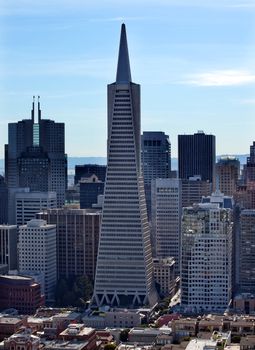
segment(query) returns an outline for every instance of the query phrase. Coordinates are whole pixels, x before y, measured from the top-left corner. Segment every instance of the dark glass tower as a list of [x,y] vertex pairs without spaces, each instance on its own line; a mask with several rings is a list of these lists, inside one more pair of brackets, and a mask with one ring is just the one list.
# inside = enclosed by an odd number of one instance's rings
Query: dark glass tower
[[141,151],[142,169],[144,180],[146,201],[147,207],[148,217],[151,218],[151,184],[152,180],[159,178],[169,178],[171,171],[171,144],[168,136],[163,132],[149,131],[142,134],[141,139]]
[[206,135],[204,132],[200,131],[193,135],[178,135],[178,166],[179,178],[183,179],[187,179],[195,175],[201,175],[201,180],[206,181],[213,183],[215,171],[215,135]]
[[8,190],[7,185],[3,176],[0,175],[0,225],[9,223],[8,222]]
[[[31,119],[24,120],[9,124],[8,129],[8,144],[5,149],[5,169],[8,188],[10,197],[13,189],[20,187],[28,187],[33,191],[54,191],[57,195],[57,205],[62,206],[65,200],[66,178],[66,159],[65,150],[64,127],[64,123],[57,123],[54,121],[41,118],[40,102],[38,96],[38,109],[37,107],[38,120],[34,121],[36,112],[34,99],[31,114]],[[11,223],[13,215],[12,214],[14,208],[10,208],[13,201],[9,201],[9,223]]]
[[147,217],[143,178],[141,174],[140,149],[140,86],[132,82],[130,68],[125,26],[123,23],[121,31],[117,74],[115,83],[108,85],[108,148],[107,171],[105,186],[103,213],[101,227],[93,301],[96,305],[112,305],[130,307],[141,305],[153,305],[157,299],[153,281],[153,267],[151,251],[149,227]]

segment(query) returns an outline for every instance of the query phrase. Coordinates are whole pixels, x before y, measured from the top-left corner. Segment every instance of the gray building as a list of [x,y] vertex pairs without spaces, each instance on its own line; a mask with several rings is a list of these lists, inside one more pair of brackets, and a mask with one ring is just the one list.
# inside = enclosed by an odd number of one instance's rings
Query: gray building
[[144,180],[145,192],[147,208],[148,215],[150,220],[151,214],[151,180],[158,178],[169,178],[171,174],[171,144],[168,136],[164,132],[154,131],[147,131],[142,133],[141,140],[141,153],[142,169]]
[[176,263],[175,267],[177,275],[179,272],[180,250],[180,231],[181,209],[181,181],[178,179],[156,179],[152,181],[152,240],[155,250],[153,255],[157,258],[162,258],[173,257]]
[[7,185],[3,176],[0,175],[0,224],[7,224],[8,222],[8,190]]
[[15,197],[16,205],[16,224],[20,226],[21,225],[25,225],[29,221],[35,218],[35,214],[45,209],[57,208],[57,200],[55,192],[30,192],[28,188],[27,191],[21,192],[16,193]]
[[18,241],[17,226],[15,225],[0,225],[0,265],[7,265],[8,269],[9,270],[13,270],[17,269],[18,265],[17,264],[17,239]]
[[203,196],[209,196],[212,192],[212,185],[213,184],[208,181],[204,181],[202,180],[200,175],[198,176],[193,176],[188,178],[190,179],[183,179],[181,180],[182,186],[182,207],[192,206],[195,203],[200,203]]
[[[54,121],[41,118],[41,112],[39,98],[38,99],[38,106],[37,110],[38,118],[37,122],[35,119],[36,110],[34,100],[31,115],[31,119],[24,120],[14,123],[9,123],[8,128],[8,144],[5,149],[5,169],[10,199],[12,189],[20,187],[28,187],[33,191],[54,191],[57,195],[57,206],[63,206],[65,199],[65,193],[67,177],[67,162],[65,152],[64,127],[64,123],[57,123]],[[9,222],[13,220],[15,208],[13,206],[13,200],[9,200]]]
[[93,300],[96,305],[113,305],[129,307],[147,304],[154,305],[157,299],[153,276],[153,265],[151,252],[150,233],[147,218],[143,178],[141,174],[140,147],[140,86],[132,82],[130,68],[125,25],[122,24],[116,82],[108,86],[108,144],[107,171],[104,196],[104,200],[96,274]]
[[239,276],[239,280],[240,288],[241,292],[246,292],[255,293],[255,210],[242,210],[240,217],[240,230],[239,251],[240,257]]

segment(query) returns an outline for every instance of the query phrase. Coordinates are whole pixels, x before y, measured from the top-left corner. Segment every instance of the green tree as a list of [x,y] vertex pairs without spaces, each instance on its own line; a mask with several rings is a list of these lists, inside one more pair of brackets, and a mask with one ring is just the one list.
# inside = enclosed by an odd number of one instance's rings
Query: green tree
[[126,342],[128,340],[129,330],[130,329],[125,329],[121,331],[120,334],[120,341],[122,342]]
[[116,344],[114,343],[109,343],[104,346],[104,350],[115,350],[116,346]]

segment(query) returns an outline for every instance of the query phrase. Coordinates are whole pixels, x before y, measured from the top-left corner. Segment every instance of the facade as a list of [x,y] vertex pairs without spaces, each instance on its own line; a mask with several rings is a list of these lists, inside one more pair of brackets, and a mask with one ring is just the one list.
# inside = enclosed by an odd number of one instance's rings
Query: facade
[[27,222],[35,218],[35,214],[39,212],[44,209],[49,209],[57,207],[57,198],[55,192],[30,192],[28,188],[28,192],[20,192],[16,193],[15,197],[16,207],[16,223],[18,226],[27,224]]
[[9,317],[0,317],[0,341],[4,341],[3,340],[17,332],[21,327],[26,325],[27,316],[18,316],[20,317],[15,316],[11,316]]
[[236,191],[237,187],[237,185],[240,173],[240,163],[238,159],[237,158],[228,156],[229,157],[221,157],[217,163],[216,164],[216,183],[215,188],[219,190],[226,195],[231,196],[233,196]]
[[29,277],[13,275],[0,275],[0,304],[2,309],[15,308],[21,314],[34,314],[38,308],[44,305],[44,298],[41,293],[40,284],[36,283],[33,278]]
[[96,204],[99,195],[103,195],[104,191],[104,182],[100,181],[96,175],[92,175],[91,177],[82,179],[79,184],[80,188],[80,208],[83,209],[88,209],[93,207],[93,204]]
[[233,227],[231,209],[222,208],[216,203],[202,203],[191,207],[183,208],[182,229],[182,249],[181,272],[181,304],[187,310],[194,312],[213,311],[222,312],[227,308],[232,296],[232,225]]
[[151,180],[158,178],[169,178],[171,173],[171,144],[168,136],[163,132],[149,131],[143,133],[141,137],[141,159],[142,171],[144,179],[145,193],[146,198],[147,210],[149,217],[151,217]]
[[199,131],[193,135],[178,135],[178,166],[179,178],[184,179],[188,179],[193,176],[200,175],[203,181],[208,181],[213,184],[215,172],[215,135],[206,135],[203,131]]
[[155,281],[159,286],[160,291],[160,295],[163,297],[170,297],[174,295],[175,293],[176,281],[175,283],[176,278],[175,273],[175,261],[174,259],[170,257],[171,258],[159,259],[155,258],[153,259],[154,269],[154,275]]
[[39,350],[40,346],[40,338],[34,335],[32,335],[31,329],[23,329],[23,330],[18,332],[18,333],[11,335],[9,338],[4,340],[4,349],[9,350],[21,350],[19,349],[26,350]]
[[155,248],[154,257],[161,258],[173,257],[176,263],[176,274],[179,270],[180,252],[180,231],[181,209],[181,181],[178,179],[156,179],[152,181],[152,244]]
[[[32,191],[40,191],[44,192],[51,191],[56,192],[57,196],[57,206],[63,206],[65,199],[65,191],[67,183],[67,162],[65,152],[64,127],[64,123],[56,123],[52,120],[42,119],[39,100],[38,97],[38,120],[35,121],[35,104],[34,100],[31,115],[31,119],[24,120],[14,123],[9,123],[8,130],[8,144],[5,149],[5,170],[9,193],[9,198],[11,195],[11,190],[20,187],[28,187]],[[9,212],[8,210],[9,223],[14,223],[10,221],[15,218],[12,213],[16,211],[12,206],[13,201],[9,201]]]
[[143,179],[141,173],[140,150],[140,86],[131,81],[131,76],[125,27],[123,23],[121,34],[116,82],[108,86],[108,144],[107,173],[105,185],[104,200],[98,255],[93,301],[97,305],[115,305],[129,307],[147,304],[154,305],[157,299],[153,278],[153,265],[151,253],[150,234],[147,218]]
[[200,203],[203,196],[209,196],[212,192],[212,184],[208,181],[204,181],[202,180],[200,175],[198,176],[193,176],[188,178],[190,179],[183,179],[181,180],[182,188],[182,207],[192,206],[195,203]]
[[8,270],[12,270],[17,269],[18,265],[17,256],[17,243],[18,239],[17,226],[15,225],[0,225],[0,265],[6,265],[8,268]]
[[8,188],[6,183],[4,177],[0,175],[0,225],[9,223],[8,222]]
[[81,179],[82,181],[82,178],[88,178],[92,176],[92,175],[96,175],[99,180],[103,182],[105,182],[106,172],[106,165],[90,164],[86,164],[82,165],[77,165],[75,166],[75,170],[74,183],[77,184],[78,184]]
[[36,217],[47,221],[47,223],[56,225],[57,253],[57,274],[59,278],[63,277],[67,278],[73,276],[81,276],[86,275],[92,280],[94,280],[95,276],[99,236],[101,217],[101,211],[99,210],[71,209],[67,208],[57,209],[46,210],[36,215]]
[[46,221],[42,220],[33,219],[26,224],[19,227],[19,241],[18,245],[19,261],[19,271],[24,274],[27,270],[32,272],[39,271],[44,274],[44,284],[45,298],[46,302],[50,303],[54,301],[54,289],[57,281],[56,250],[56,226],[47,224]]
[[244,168],[245,182],[251,182],[255,181],[255,142],[253,142],[253,143],[250,147],[250,154],[248,158],[247,157],[247,162]]
[[240,262],[239,283],[241,292],[246,292],[255,293],[255,210],[242,210],[240,216],[240,243],[239,241]]

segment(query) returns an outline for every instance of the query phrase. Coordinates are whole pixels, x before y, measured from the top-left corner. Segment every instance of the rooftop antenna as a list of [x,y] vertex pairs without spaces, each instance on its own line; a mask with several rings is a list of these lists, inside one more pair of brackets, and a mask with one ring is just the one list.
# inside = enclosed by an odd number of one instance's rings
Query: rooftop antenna
[[31,118],[33,123],[34,123],[35,109],[35,96],[33,96],[32,108],[31,113]]
[[38,122],[39,124],[41,120],[41,116],[40,101],[40,96],[38,96]]

